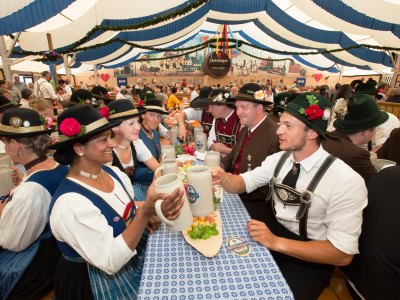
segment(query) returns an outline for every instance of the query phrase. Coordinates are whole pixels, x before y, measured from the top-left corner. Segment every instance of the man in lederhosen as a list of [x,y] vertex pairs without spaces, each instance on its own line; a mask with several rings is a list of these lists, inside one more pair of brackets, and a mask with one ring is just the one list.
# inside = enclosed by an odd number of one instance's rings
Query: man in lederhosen
[[238,137],[241,125],[238,117],[235,111],[234,100],[231,94],[226,89],[213,89],[207,99],[201,99],[191,102],[191,107],[201,107],[206,105],[210,105],[210,111],[214,118],[211,130],[210,131],[208,137],[207,147],[211,150],[219,152],[223,155],[226,155],[230,153],[235,145]]
[[[279,151],[279,143],[277,135],[275,133],[278,127],[266,114],[265,107],[271,104],[267,99],[267,95],[261,85],[253,83],[247,83],[241,88],[235,98],[236,112],[243,127],[240,132],[236,144],[231,153],[221,160],[221,165],[225,170],[234,174],[240,174],[251,170],[261,165],[267,156],[275,153]],[[250,193],[241,193],[240,197],[251,217],[255,219],[264,221],[268,214],[271,213],[271,206],[266,203],[265,199],[268,193],[268,185],[265,185]]]
[[240,175],[232,175],[219,168],[213,169],[213,181],[222,185],[226,191],[233,193],[251,192],[257,188],[269,182],[271,187],[271,196],[269,200],[275,213],[275,218],[271,218],[265,223],[252,219],[247,224],[250,236],[257,242],[270,249],[281,271],[291,288],[296,299],[316,299],[329,283],[333,266],[344,266],[350,263],[354,255],[358,253],[358,240],[361,230],[362,212],[367,203],[367,193],[363,178],[342,161],[331,156],[320,146],[320,139],[324,138],[331,111],[329,102],[321,96],[305,92],[285,106],[277,133],[282,151],[267,157],[260,167]]

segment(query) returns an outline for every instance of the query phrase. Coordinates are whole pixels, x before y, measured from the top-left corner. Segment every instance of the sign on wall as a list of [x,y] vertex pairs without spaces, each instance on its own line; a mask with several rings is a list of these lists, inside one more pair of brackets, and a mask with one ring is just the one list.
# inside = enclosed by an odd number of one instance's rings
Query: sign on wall
[[125,88],[128,84],[128,79],[126,78],[117,78],[117,83],[118,87],[125,86]]
[[298,86],[304,87],[306,83],[306,78],[297,78],[296,81],[297,86],[300,87]]

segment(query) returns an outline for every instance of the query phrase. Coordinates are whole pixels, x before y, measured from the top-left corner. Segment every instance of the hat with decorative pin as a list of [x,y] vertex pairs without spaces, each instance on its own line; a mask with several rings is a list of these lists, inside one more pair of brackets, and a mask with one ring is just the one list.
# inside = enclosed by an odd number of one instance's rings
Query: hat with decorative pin
[[148,110],[144,109],[138,110],[135,106],[130,100],[126,99],[121,99],[112,102],[108,104],[107,108],[108,110],[108,117],[109,121],[120,120],[126,120],[143,114]]
[[197,108],[202,107],[208,105],[228,105],[233,106],[235,102],[233,101],[235,100],[231,93],[228,90],[224,89],[212,89],[210,94],[209,94],[207,98],[199,98],[191,102],[190,105],[193,108]]
[[268,95],[262,86],[258,84],[254,83],[246,83],[248,84],[244,84],[239,90],[238,93],[235,97],[236,100],[249,101],[249,102],[258,103],[266,106],[269,105],[274,104],[270,101],[266,99],[268,99]]
[[114,127],[119,125],[121,121],[110,122],[104,117],[100,113],[97,109],[89,105],[77,105],[63,111],[57,118],[59,139],[59,142],[53,144],[48,148],[53,149],[59,149],[63,147],[71,146],[75,143],[80,143],[85,142],[96,135]]
[[3,114],[0,125],[0,136],[8,137],[10,138],[27,137],[34,136],[51,133],[53,130],[52,126],[54,121],[50,118],[41,117],[38,112],[32,109],[24,108],[11,108],[6,110]]
[[338,118],[334,121],[333,125],[337,130],[347,132],[356,132],[377,127],[388,120],[389,116],[385,111],[381,111],[375,100],[372,96],[364,94],[356,94],[348,100],[338,99],[337,102],[340,102],[340,105],[336,104],[335,107],[335,111],[338,115]]
[[332,112],[331,105],[328,100],[321,96],[316,94],[310,93],[301,93],[294,99],[282,108],[289,113],[304,123],[311,128],[317,131],[322,138],[325,138],[325,132],[327,128],[330,117]]

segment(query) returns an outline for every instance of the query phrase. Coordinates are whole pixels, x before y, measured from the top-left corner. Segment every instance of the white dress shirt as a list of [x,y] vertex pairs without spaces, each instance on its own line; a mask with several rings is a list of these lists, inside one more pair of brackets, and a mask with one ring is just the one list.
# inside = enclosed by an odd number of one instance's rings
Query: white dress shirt
[[[354,171],[340,159],[336,159],[329,168],[315,189],[308,215],[307,228],[308,238],[316,240],[328,240],[338,249],[348,254],[358,254],[358,239],[361,232],[362,218],[362,212],[367,204],[367,191],[364,181],[361,176]],[[246,192],[249,193],[269,182],[273,175],[275,167],[284,152],[281,151],[266,158],[260,167],[248,172],[239,175],[243,177],[246,187]],[[306,189],[316,173],[329,154],[320,146],[318,150],[301,162],[301,170],[296,185],[296,190],[302,192]],[[276,217],[279,222],[292,232],[299,234],[299,221],[295,218],[299,206],[284,206],[282,202],[275,198]],[[292,167],[294,160],[292,153],[282,167],[277,177],[277,183],[281,183],[283,179]]]
[[57,97],[53,87],[46,79],[42,78],[40,78],[36,83],[35,81],[33,95],[37,98],[53,99],[57,99]]

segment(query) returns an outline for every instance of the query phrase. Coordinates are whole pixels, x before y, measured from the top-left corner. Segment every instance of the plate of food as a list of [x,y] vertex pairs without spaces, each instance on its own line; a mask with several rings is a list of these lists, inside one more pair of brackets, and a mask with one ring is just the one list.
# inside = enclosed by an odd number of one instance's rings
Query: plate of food
[[194,217],[192,225],[187,229],[182,231],[185,240],[189,244],[199,252],[205,256],[211,258],[215,256],[219,251],[222,245],[222,222],[220,214],[219,209],[217,209],[211,214],[207,216],[199,217]]

